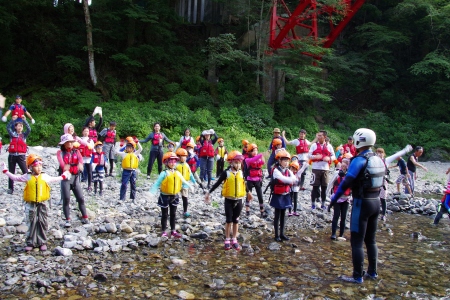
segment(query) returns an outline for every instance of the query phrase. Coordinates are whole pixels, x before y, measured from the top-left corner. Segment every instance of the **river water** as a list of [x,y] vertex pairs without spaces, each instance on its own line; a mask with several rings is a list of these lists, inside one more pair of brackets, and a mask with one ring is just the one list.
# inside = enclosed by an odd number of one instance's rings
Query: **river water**
[[[361,285],[347,283],[339,280],[338,276],[352,274],[351,253],[348,229],[345,235],[346,241],[330,241],[329,228],[317,230],[301,230],[287,242],[281,243],[282,247],[277,251],[267,250],[268,245],[273,242],[272,236],[264,233],[257,237],[250,237],[247,243],[254,251],[254,255],[244,248],[241,252],[223,250],[223,242],[219,240],[203,241],[168,241],[157,248],[142,247],[134,253],[128,254],[97,256],[92,253],[85,255],[86,261],[94,266],[94,272],[102,272],[107,278],[105,282],[94,280],[93,276],[80,277],[76,286],[60,286],[66,293],[59,294],[61,299],[140,299],[144,298],[163,299],[189,298],[193,296],[197,299],[301,299],[305,298],[328,299],[373,299],[378,298],[397,299],[409,297],[419,299],[441,298],[450,297],[450,243],[450,221],[444,217],[438,227],[431,226],[432,220],[428,217],[398,213],[390,216],[386,223],[380,223],[377,238],[379,250],[378,280],[367,280]],[[34,294],[31,289],[25,296],[17,290],[0,297],[5,299],[24,298],[30,299],[34,296],[44,299],[55,298],[56,294]],[[311,237],[314,243],[305,242],[302,237]],[[111,264],[120,265],[117,269],[111,271]]]

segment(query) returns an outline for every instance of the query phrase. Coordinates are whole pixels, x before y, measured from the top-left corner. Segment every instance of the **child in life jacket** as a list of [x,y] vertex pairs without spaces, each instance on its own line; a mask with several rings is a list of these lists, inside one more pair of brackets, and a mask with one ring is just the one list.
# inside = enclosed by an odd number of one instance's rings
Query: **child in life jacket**
[[[103,124],[102,111],[100,107],[96,107],[93,112],[92,115],[87,118],[83,127],[87,127],[89,131],[87,136],[95,142],[93,143],[97,142],[98,138],[98,133],[100,130]],[[99,122],[96,126],[95,115],[98,114],[100,118],[99,117]]]
[[191,132],[189,128],[186,128],[184,132],[184,134],[180,139],[175,150],[176,150],[180,147],[186,150],[188,142],[189,143],[193,143],[195,146],[195,141],[193,137],[191,136]]
[[195,179],[197,183],[201,188],[203,190],[204,190],[204,186],[203,186],[199,177],[196,171],[198,168],[198,160],[199,160],[196,153],[194,152],[195,144],[191,142],[187,144],[186,148],[188,155],[186,160]]
[[160,189],[157,206],[161,207],[162,218],[161,216],[162,237],[167,237],[166,228],[167,230],[167,222],[168,216],[171,232],[171,237],[176,238],[181,238],[182,235],[175,230],[175,221],[177,205],[179,204],[179,192],[184,188],[189,188],[190,186],[181,173],[176,168],[179,159],[174,152],[166,152],[163,157],[163,162],[166,166],[165,170],[161,172],[157,180],[150,189],[151,194],[155,195],[158,189]]
[[210,195],[219,185],[223,183],[222,190],[222,195],[225,199],[224,203],[225,207],[226,224],[225,227],[225,239],[224,246],[225,250],[230,250],[232,248],[238,251],[242,249],[237,240],[239,224],[239,218],[243,205],[242,201],[246,194],[246,190],[243,172],[241,169],[241,164],[244,157],[239,151],[231,151],[228,155],[227,160],[231,166],[223,171],[215,183],[205,195],[205,201],[207,204],[211,203]]
[[246,215],[249,216],[250,214],[250,208],[251,192],[254,187],[258,198],[260,213],[260,218],[267,218],[267,214],[264,208],[264,203],[262,189],[262,185],[263,173],[262,168],[265,163],[265,161],[262,153],[258,153],[258,149],[257,145],[252,143],[247,145],[248,157],[244,159],[244,179],[246,183],[247,192],[250,193],[246,198]]
[[207,185],[209,189],[212,178],[212,173],[214,161],[214,144],[219,139],[217,135],[213,129],[209,129],[202,132],[200,139],[201,149],[200,147],[199,157],[201,162],[200,167],[200,177],[203,181],[207,177]]
[[[180,149],[177,149],[176,154],[178,156],[179,160],[178,165],[177,163],[176,169],[182,174],[183,178],[187,181],[191,181],[193,185],[196,185],[196,181],[193,174],[192,173],[189,164],[187,163],[188,151],[182,148],[178,148]],[[183,216],[186,218],[190,216],[191,214],[187,211],[188,207],[188,203],[189,189],[185,188],[182,188],[181,191],[183,206]]]
[[0,163],[0,169],[2,169],[4,174],[8,176],[11,180],[26,183],[23,195],[26,223],[28,227],[26,235],[26,245],[25,250],[30,251],[38,247],[43,251],[47,250],[46,242],[47,244],[48,216],[48,211],[49,209],[47,200],[50,200],[50,188],[48,183],[57,182],[69,179],[71,175],[69,171],[65,171],[61,176],[56,177],[52,177],[42,172],[42,158],[35,154],[30,154],[27,158],[26,163],[31,172],[23,175],[15,175],[9,172],[3,162]]
[[275,158],[278,163],[279,164],[274,167],[271,180],[273,184],[273,193],[269,204],[275,209],[274,223],[275,241],[280,242],[290,239],[284,234],[285,226],[285,211],[292,206],[292,200],[290,194],[292,185],[298,182],[297,178],[289,169],[290,155],[286,150],[282,149],[275,153]]
[[[299,216],[299,213],[297,213],[298,207],[298,194],[300,190],[300,187],[298,182],[297,184],[293,184],[290,195],[292,200],[293,206],[294,207],[289,207],[289,211],[288,216]],[[301,179],[301,173],[299,173],[300,167],[299,163],[298,163],[297,159],[294,160],[295,155],[289,165],[289,169],[297,178],[299,183]],[[300,209],[298,210],[301,210],[301,206]],[[292,211],[293,208],[293,213]]]
[[282,139],[278,138],[273,138],[272,141],[270,148],[271,154],[268,161],[267,167],[269,174],[270,175],[266,178],[270,178],[270,177],[272,173],[273,166],[276,162],[275,155],[276,151],[277,151],[283,148],[284,149],[283,143]]
[[7,110],[2,118],[2,121],[5,122],[7,121],[7,116],[10,114],[14,117],[21,120],[25,120],[25,116],[29,118],[30,119],[32,124],[35,124],[35,120],[33,119],[31,115],[21,103],[23,98],[19,95],[17,95],[15,99],[15,104],[12,104],[9,108],[9,110]]
[[116,130],[116,122],[112,120],[109,124],[109,128],[105,128],[101,131],[99,135],[103,137],[103,152],[105,153],[106,157],[109,162],[109,171],[106,164],[105,166],[105,177],[108,176],[113,176],[113,171],[115,160],[115,144],[117,139]]
[[448,176],[447,183],[447,187],[443,197],[442,196],[441,202],[438,209],[438,213],[435,218],[433,224],[437,225],[444,214],[447,213],[450,219],[450,168],[445,172]]
[[[28,123],[25,119],[19,119],[16,115],[12,115],[12,120],[8,123],[7,128],[10,138],[10,143],[8,149],[9,154],[8,157],[8,168],[10,173],[15,174],[16,165],[19,165],[23,175],[27,173],[26,158],[27,147],[26,140],[31,131],[30,125]],[[8,182],[8,194],[13,194],[14,190],[14,185],[13,180],[9,179]],[[27,131],[23,132],[24,124],[26,126],[26,130]]]
[[[351,190],[349,187],[344,193],[337,201],[333,206],[334,212],[332,222],[332,230],[331,239],[336,240],[337,223],[340,217],[340,223],[339,228],[340,230],[339,237],[343,239],[347,214],[351,197]],[[350,161],[348,158],[344,158],[341,163],[341,168],[338,173],[338,176],[335,176],[329,183],[328,188],[332,191],[333,195],[337,190],[340,184],[345,178]],[[329,213],[331,209],[331,204],[328,208]]]
[[175,143],[171,142],[169,142],[167,146],[167,152],[176,152],[174,151],[175,147]]
[[91,159],[92,178],[94,185],[94,194],[97,194],[97,184],[99,187],[99,196],[103,196],[103,183],[105,176],[105,171],[108,160],[107,155],[102,151],[103,146],[101,141],[95,142],[94,151],[92,154]]
[[218,146],[215,150],[216,160],[216,178],[223,172],[224,168],[224,164],[227,158],[228,151],[224,145],[224,141],[222,137],[217,140]]
[[56,155],[60,166],[59,173],[62,174],[67,171],[70,171],[71,177],[65,180],[61,181],[61,186],[63,201],[63,210],[66,220],[65,227],[71,227],[70,202],[70,191],[73,191],[75,197],[82,216],[81,222],[84,224],[88,224],[89,222],[84,200],[78,173],[79,174],[83,169],[83,162],[82,157],[79,151],[73,147],[75,141],[71,134],[65,134],[61,136],[61,140],[59,144],[61,148],[57,151]]
[[88,127],[84,127],[82,131],[82,135],[81,139],[84,143],[79,145],[78,149],[83,159],[83,171],[82,175],[81,182],[88,182],[88,189],[87,187],[88,193],[92,191],[91,183],[92,185],[92,173],[91,164],[90,164],[93,151],[95,143],[92,138],[89,137],[89,134],[90,130]]
[[[116,147],[116,155],[122,156],[122,175],[120,193],[120,198],[118,204],[119,206],[125,201],[125,197],[128,184],[130,181],[130,199],[135,203],[136,190],[137,170],[139,166],[139,156],[142,151],[142,146],[140,142],[136,143],[133,138],[129,136],[126,139],[126,144],[125,149],[122,153],[119,148],[120,147]],[[136,146],[139,148],[136,150]]]

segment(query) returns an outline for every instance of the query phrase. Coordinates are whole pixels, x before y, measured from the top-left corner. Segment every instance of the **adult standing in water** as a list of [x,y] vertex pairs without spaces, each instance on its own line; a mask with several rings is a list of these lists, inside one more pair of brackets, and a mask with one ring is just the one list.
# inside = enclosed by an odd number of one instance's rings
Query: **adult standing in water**
[[[423,155],[423,147],[421,146],[416,146],[414,150],[414,153],[409,156],[407,163],[407,168],[410,176],[408,179],[409,181],[412,194],[414,195],[415,180],[417,179],[417,174],[416,170],[418,166],[419,167],[428,172],[427,168],[418,162],[418,158]],[[409,193],[406,187],[405,190],[405,194]]]
[[[376,134],[372,130],[365,128],[361,128],[356,130],[353,136],[358,155],[352,159],[345,178],[340,184],[336,192],[331,198],[330,206],[333,206],[349,187],[352,189],[353,202],[350,223],[353,270],[352,276],[341,276],[342,280],[355,283],[363,283],[363,275],[367,278],[374,279],[378,278],[377,267],[378,250],[376,242],[376,236],[378,217],[380,209],[380,203],[379,194],[383,183],[386,167],[382,159],[373,152],[370,148],[376,143]],[[364,256],[363,243],[365,243],[368,257],[368,268],[365,274],[363,270]]]
[[155,122],[153,126],[153,131],[143,140],[139,140],[139,143],[146,143],[151,140],[152,142],[150,150],[148,166],[147,167],[147,179],[150,179],[150,176],[155,159],[157,160],[158,166],[158,175],[162,170],[162,159],[163,155],[164,141],[175,144],[176,143],[167,138],[165,134],[161,132],[161,126],[159,122]]

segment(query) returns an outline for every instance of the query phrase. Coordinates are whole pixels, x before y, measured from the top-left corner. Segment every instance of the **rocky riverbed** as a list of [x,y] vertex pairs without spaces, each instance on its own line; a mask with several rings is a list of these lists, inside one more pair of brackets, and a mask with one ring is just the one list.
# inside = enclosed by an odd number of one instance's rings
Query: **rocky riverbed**
[[[196,250],[210,247],[213,241],[214,251],[223,251],[224,221],[223,200],[220,195],[220,188],[213,193],[213,203],[207,206],[203,201],[203,193],[200,188],[189,197],[189,210],[191,217],[183,219],[180,205],[177,214],[177,229],[182,235],[180,241],[161,236],[159,210],[155,197],[148,192],[153,180],[146,180],[144,175],[138,177],[136,203],[128,199],[124,205],[117,205],[120,186],[120,176],[105,178],[103,196],[95,195],[84,190],[85,199],[91,223],[83,225],[79,220],[74,199],[71,206],[73,223],[71,228],[63,228],[63,214],[59,204],[60,196],[59,184],[52,184],[48,250],[43,252],[36,249],[28,253],[24,252],[24,235],[27,229],[24,223],[22,200],[23,184],[16,182],[14,195],[6,195],[7,177],[1,174],[0,181],[0,263],[0,289],[3,295],[21,295],[27,297],[34,295],[47,298],[55,296],[80,297],[94,296],[91,290],[111,278],[145,276],[136,271],[136,266],[149,260],[163,261],[168,269],[185,264],[186,260],[180,258],[179,252],[185,252],[193,245]],[[425,162],[428,172],[419,169],[416,184],[416,197],[410,198],[404,194],[396,195],[390,194],[388,201],[389,218],[398,212],[431,216],[436,213],[436,208],[446,183],[445,171],[450,167],[449,163]],[[302,209],[298,217],[290,217],[287,224],[287,234],[300,242],[311,245],[318,236],[329,238],[332,214],[319,209],[311,210],[309,188],[298,195]],[[265,204],[270,216],[266,219],[259,218],[259,209],[256,198],[251,204],[251,213],[249,217],[241,215],[240,240],[243,245],[242,255],[256,256],[263,248],[272,251],[278,251],[281,245],[272,241],[271,209]],[[30,153],[40,154],[44,161],[44,171],[53,176],[57,176],[56,148],[30,147]],[[195,293],[177,290],[170,295],[192,300]],[[156,296],[161,288],[141,294],[147,297]],[[395,169],[390,172],[394,182],[399,171]],[[209,263],[206,258],[198,261],[200,267]],[[205,282],[206,285],[217,286],[221,282]],[[0,160],[7,162],[7,154],[1,154]],[[260,243],[249,242],[255,237],[259,238]],[[114,293],[117,287],[111,286],[108,291]],[[389,186],[390,191],[396,191],[395,184]]]

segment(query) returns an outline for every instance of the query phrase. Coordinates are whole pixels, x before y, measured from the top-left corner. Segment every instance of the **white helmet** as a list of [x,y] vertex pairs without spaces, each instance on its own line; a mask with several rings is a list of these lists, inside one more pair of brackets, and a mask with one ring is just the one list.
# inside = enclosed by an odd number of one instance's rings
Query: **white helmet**
[[370,129],[365,128],[361,128],[356,130],[353,136],[354,144],[357,149],[358,149],[365,146],[374,146],[374,145],[376,141],[376,135],[374,131]]

